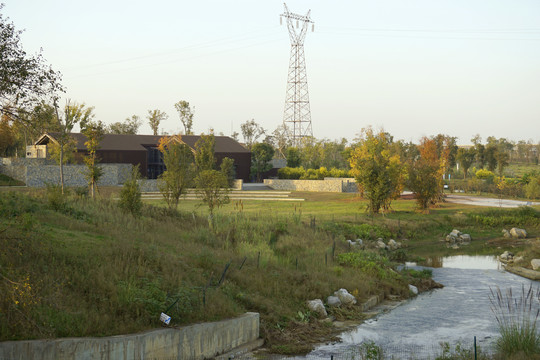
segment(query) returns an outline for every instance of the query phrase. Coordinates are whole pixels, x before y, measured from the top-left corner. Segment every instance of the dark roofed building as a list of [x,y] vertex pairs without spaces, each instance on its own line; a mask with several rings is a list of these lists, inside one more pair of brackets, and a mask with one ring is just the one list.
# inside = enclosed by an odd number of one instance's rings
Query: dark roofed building
[[[155,179],[164,171],[164,167],[159,150],[157,148],[161,136],[147,135],[129,135],[105,134],[102,139],[99,150],[97,152],[101,163],[127,163],[140,166],[141,176],[151,179]],[[215,156],[218,167],[223,159],[223,158],[228,157],[234,160],[234,166],[236,173],[236,178],[249,181],[251,161],[251,155],[250,151],[233,139],[225,136],[215,136]],[[85,143],[87,139],[82,133],[72,133],[71,136],[76,142],[77,154],[77,160],[80,161],[87,150]],[[174,136],[195,151],[195,145],[201,136],[193,135]],[[39,146],[48,145],[51,141],[57,143],[56,138],[59,134],[51,133],[42,135],[34,145]]]

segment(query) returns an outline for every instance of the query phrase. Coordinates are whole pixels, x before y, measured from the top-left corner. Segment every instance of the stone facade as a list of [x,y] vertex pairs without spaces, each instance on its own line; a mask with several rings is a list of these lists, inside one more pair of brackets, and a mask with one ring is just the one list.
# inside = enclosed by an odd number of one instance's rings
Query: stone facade
[[[60,167],[50,160],[44,159],[2,158],[0,164],[0,172],[24,183],[30,187],[43,187],[49,184],[60,184]],[[131,176],[132,164],[101,164],[99,165],[103,170],[103,175],[98,183],[99,186],[115,186],[123,184]],[[87,170],[85,165],[64,165],[63,168],[65,186],[87,186],[88,182],[85,175]]]
[[[138,181],[138,182],[141,192],[158,192],[159,190],[158,185],[158,181],[160,180],[154,179],[142,179]],[[240,190],[242,189],[243,181],[242,179],[235,179],[234,182],[232,189],[236,190]]]
[[327,192],[338,192],[353,193],[358,191],[355,179],[351,178],[326,178],[323,180],[300,180],[278,179],[265,179],[264,184],[276,190],[293,191]]

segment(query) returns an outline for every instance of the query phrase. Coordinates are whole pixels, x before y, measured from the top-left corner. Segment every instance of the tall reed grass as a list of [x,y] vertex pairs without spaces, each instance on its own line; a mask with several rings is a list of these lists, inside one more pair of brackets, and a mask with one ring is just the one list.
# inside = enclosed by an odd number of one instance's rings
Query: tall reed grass
[[510,287],[504,293],[500,288],[490,289],[490,296],[491,308],[497,321],[501,337],[498,339],[496,344],[498,353],[505,358],[512,356],[525,356],[525,358],[531,358],[540,354],[540,334],[538,331],[538,321],[540,313],[540,288],[534,290],[532,284],[527,288],[523,284],[520,292],[515,295]]

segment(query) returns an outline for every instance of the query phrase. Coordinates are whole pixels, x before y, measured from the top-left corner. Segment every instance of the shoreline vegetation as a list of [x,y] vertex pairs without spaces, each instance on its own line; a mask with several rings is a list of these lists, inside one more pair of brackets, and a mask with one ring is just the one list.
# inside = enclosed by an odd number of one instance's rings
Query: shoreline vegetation
[[[306,301],[319,298],[324,301],[338,289],[345,288],[363,304],[373,296],[393,300],[402,300],[410,297],[409,283],[423,291],[436,286],[428,273],[397,270],[397,265],[406,261],[420,262],[431,256],[478,254],[498,255],[505,250],[523,254],[526,259],[539,257],[540,212],[538,208],[492,209],[445,203],[425,214],[416,213],[414,200],[396,200],[386,215],[370,215],[364,212],[366,202],[353,194],[296,193],[306,201],[295,203],[234,201],[215,211],[210,223],[207,209],[197,201],[180,201],[178,212],[167,209],[163,201],[146,201],[138,217],[121,210],[114,198],[118,196],[119,188],[102,189],[98,200],[92,200],[72,191],[66,197],[51,190],[9,189],[0,189],[0,286],[0,341],[61,337],[102,336],[137,332],[161,326],[158,314],[165,312],[172,317],[171,325],[177,326],[232,317],[247,311],[259,312],[261,317],[261,335],[269,352],[285,354],[307,353],[315,344],[332,339],[341,329],[307,309]],[[337,324],[362,321],[367,315],[360,305],[328,309],[329,316]],[[471,234],[473,242],[456,250],[446,247],[444,237],[455,228]],[[502,237],[501,229],[510,226],[526,227],[529,234],[528,241],[515,242]],[[393,251],[376,249],[378,238],[402,242],[402,248]],[[352,248],[347,240],[363,239],[364,247]]]

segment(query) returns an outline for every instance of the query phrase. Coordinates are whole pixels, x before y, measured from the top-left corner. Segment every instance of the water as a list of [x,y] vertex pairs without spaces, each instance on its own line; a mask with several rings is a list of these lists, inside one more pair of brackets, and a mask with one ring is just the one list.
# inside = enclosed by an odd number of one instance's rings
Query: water
[[[522,284],[528,288],[532,282],[535,289],[539,283],[503,271],[495,258],[487,256],[457,256],[453,257],[432,259],[432,264],[439,267],[433,268],[433,279],[446,286],[421,295],[388,312],[366,322],[354,330],[341,335],[341,342],[318,347],[307,357],[311,359],[318,358],[330,359],[331,355],[345,353],[349,350],[357,349],[362,342],[372,341],[386,349],[409,349],[413,352],[417,349],[434,349],[434,355],[442,342],[447,342],[453,347],[459,343],[469,348],[472,347],[474,335],[480,347],[487,350],[491,348],[499,335],[496,321],[490,307],[490,287],[494,289],[498,286],[503,291],[510,287],[516,291],[521,291]],[[409,267],[417,266],[410,262]]]

